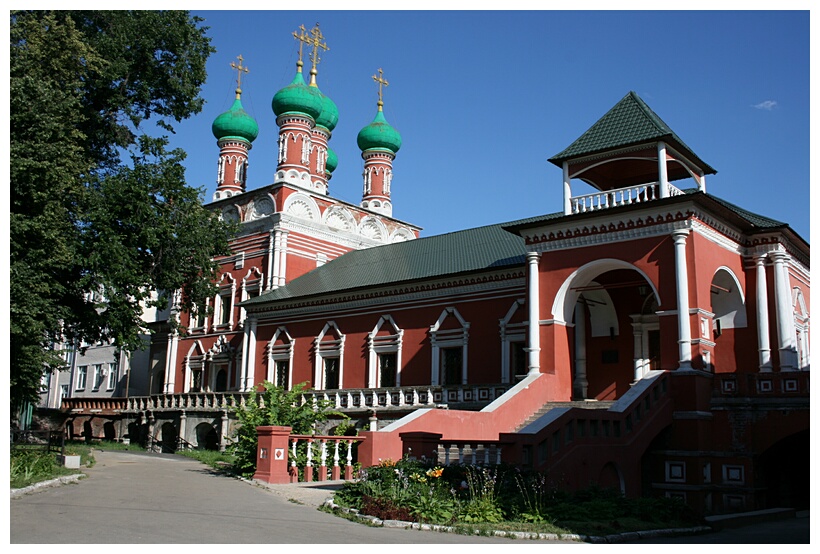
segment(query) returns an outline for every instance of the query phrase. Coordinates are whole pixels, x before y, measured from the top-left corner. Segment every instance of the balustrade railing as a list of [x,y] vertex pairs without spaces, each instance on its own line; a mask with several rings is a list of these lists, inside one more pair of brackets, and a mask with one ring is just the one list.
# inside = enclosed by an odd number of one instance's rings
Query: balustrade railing
[[[289,435],[290,449],[289,455],[290,465],[290,473],[292,482],[300,481],[309,482],[313,481],[314,473],[318,481],[333,480],[353,480],[353,445],[363,439],[359,437],[304,435]],[[299,450],[298,445],[303,442],[306,446],[306,461],[303,467],[299,468]],[[329,460],[332,464],[328,465]]]
[[[661,198],[659,183],[655,182],[606,191],[602,191],[584,195],[575,196],[570,199],[573,214],[582,213],[606,209],[614,207],[647,202]],[[683,194],[681,190],[670,184],[668,188],[668,196],[675,196]]]
[[457,441],[449,440],[440,442],[437,454],[438,456],[437,463],[443,465],[450,465],[454,463],[476,465],[497,465],[501,463],[501,457],[502,453],[501,444],[495,441]]
[[[390,388],[362,389],[316,390],[301,394],[302,402],[311,403],[318,399],[327,400],[333,409],[344,412],[367,411],[377,409],[410,409],[434,407],[446,404],[487,404],[499,397],[510,388],[511,384],[488,385],[418,386],[410,386]],[[135,397],[124,399],[108,399],[108,405],[113,409],[131,411],[202,410],[206,411],[228,409],[245,405],[255,392],[226,392],[181,393]],[[64,399],[64,406],[80,409],[103,400],[81,399]]]

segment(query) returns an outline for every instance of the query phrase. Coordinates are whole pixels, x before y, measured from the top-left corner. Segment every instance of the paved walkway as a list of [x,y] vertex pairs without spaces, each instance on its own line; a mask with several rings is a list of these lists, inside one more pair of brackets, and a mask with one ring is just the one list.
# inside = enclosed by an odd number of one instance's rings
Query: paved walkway
[[95,453],[97,464],[85,472],[89,475],[75,484],[43,489],[10,500],[10,544],[241,544],[481,544],[510,545],[516,542],[506,538],[468,536],[446,533],[370,526],[350,521],[316,509],[339,483],[316,485],[282,485],[265,487],[222,475],[196,461],[184,457],[113,451]]

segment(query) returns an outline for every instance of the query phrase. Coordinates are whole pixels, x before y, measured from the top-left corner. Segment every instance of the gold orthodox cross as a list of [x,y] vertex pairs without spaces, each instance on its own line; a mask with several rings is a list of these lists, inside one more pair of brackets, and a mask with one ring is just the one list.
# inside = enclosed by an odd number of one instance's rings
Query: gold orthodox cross
[[377,77],[375,74],[372,76],[373,80],[379,83],[379,89],[378,93],[379,97],[379,104],[383,104],[382,95],[382,86],[388,86],[389,84],[383,77],[383,72],[381,68],[379,68],[378,71],[379,76]]
[[299,33],[295,32],[292,33],[294,37],[299,41],[299,55],[298,60],[301,64],[302,58],[302,51],[303,43],[309,43],[310,41],[309,37],[303,24],[299,28]]
[[230,65],[233,69],[237,70],[237,92],[241,92],[241,77],[242,73],[249,73],[249,69],[245,66],[242,65],[243,60],[243,56],[241,54],[237,57],[239,61],[238,66],[235,62],[231,62]]
[[318,55],[318,49],[321,48],[326,51],[330,50],[326,43],[322,43],[323,36],[319,28],[318,22],[315,27],[310,32],[311,38],[305,42],[313,47],[313,51],[311,56],[312,68],[315,70],[320,59]]

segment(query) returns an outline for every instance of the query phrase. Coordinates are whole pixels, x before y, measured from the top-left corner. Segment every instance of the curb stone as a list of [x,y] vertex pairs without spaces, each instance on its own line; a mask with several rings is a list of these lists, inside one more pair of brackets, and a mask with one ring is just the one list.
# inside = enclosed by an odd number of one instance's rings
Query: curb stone
[[[517,539],[542,540],[570,540],[598,544],[613,544],[663,536],[673,536],[698,534],[712,531],[712,527],[704,526],[675,529],[663,529],[622,533],[603,536],[590,536],[578,534],[563,534],[509,531],[496,530],[492,532],[493,536]],[[454,528],[448,526],[425,524],[395,520],[382,520],[374,516],[362,515],[357,509],[341,507],[334,502],[332,498],[328,498],[322,506],[330,509],[335,512],[340,512],[354,516],[376,526],[445,532],[455,532]]]
[[78,474],[69,475],[46,481],[39,482],[23,488],[10,490],[10,497],[15,498],[35,492],[41,489],[59,486],[65,484],[71,484],[75,483],[80,479],[85,478],[87,474],[80,473]]

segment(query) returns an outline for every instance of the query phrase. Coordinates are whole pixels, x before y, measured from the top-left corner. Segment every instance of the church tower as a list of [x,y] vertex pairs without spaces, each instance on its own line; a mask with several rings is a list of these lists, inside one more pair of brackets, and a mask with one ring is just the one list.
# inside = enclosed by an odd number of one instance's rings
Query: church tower
[[[283,181],[326,194],[328,180],[337,163],[335,153],[332,157],[327,143],[338,121],[338,110],[334,102],[319,90],[316,80],[319,49],[329,50],[317,25],[308,33],[303,25],[292,35],[300,42],[296,76],[291,84],[276,93],[272,101],[272,107],[279,127],[278,162],[275,183]],[[303,76],[302,47],[305,43],[312,47],[310,83],[306,84]]]
[[242,73],[248,73],[249,69],[242,65],[243,57],[238,55],[239,64],[231,62],[231,67],[237,70],[237,79],[236,98],[230,109],[216,118],[212,125],[212,132],[217,140],[220,150],[217,179],[217,187],[213,197],[214,201],[233,196],[245,192],[247,179],[248,153],[252,146],[252,142],[257,138],[259,130],[257,122],[243,109],[241,101],[241,79]]
[[392,164],[396,154],[401,146],[401,137],[397,130],[390,126],[384,117],[383,108],[382,87],[389,84],[383,77],[382,69],[378,69],[378,76],[372,76],[379,86],[377,106],[378,110],[374,120],[360,131],[357,137],[357,143],[362,152],[362,157],[364,161],[362,207],[392,217],[392,204],[390,198],[390,189],[393,175]]

